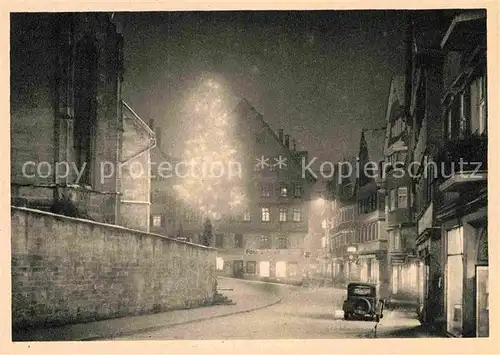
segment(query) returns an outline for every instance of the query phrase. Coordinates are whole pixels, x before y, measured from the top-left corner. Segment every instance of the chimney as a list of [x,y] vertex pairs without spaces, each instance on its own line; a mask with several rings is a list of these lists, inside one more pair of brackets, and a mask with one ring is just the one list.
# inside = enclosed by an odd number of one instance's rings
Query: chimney
[[156,128],[155,132],[156,138],[156,146],[161,149],[161,132],[160,128]]
[[283,135],[284,131],[283,129],[279,129],[278,131],[278,135],[280,143],[283,143]]
[[292,142],[293,146],[293,150],[296,151],[296,142],[297,144],[296,139],[293,139]]
[[290,136],[291,135],[287,134],[285,136],[284,146],[285,144],[286,148],[289,148],[290,140]]

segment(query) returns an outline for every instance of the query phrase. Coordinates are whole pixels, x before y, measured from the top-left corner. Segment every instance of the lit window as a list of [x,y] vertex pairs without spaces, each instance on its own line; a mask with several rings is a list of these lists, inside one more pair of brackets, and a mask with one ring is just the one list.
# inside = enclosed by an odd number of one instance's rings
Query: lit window
[[267,261],[261,261],[259,264],[259,275],[262,277],[269,277],[269,275],[270,263]]
[[293,211],[293,221],[296,222],[300,222],[301,220],[301,210],[298,208],[294,208]]
[[266,221],[266,222],[270,221],[270,209],[268,208],[262,208],[261,213],[261,217],[262,221]]
[[224,266],[224,260],[222,258],[218,257],[216,259],[216,269],[219,270],[223,270]]
[[160,227],[161,225],[161,215],[156,215],[154,216],[153,217],[153,226],[156,227]]
[[389,199],[390,203],[390,207],[389,211],[394,211],[396,208],[396,190],[394,189],[390,191],[390,195]]
[[281,262],[276,262],[276,277],[283,277],[283,278],[287,276],[286,270],[287,272],[286,263],[287,262],[279,261]]
[[251,220],[251,216],[249,211],[245,211],[243,216],[243,220],[245,221],[249,221]]
[[399,187],[398,190],[398,205],[397,203],[398,208],[407,208],[408,203],[407,198],[407,187]]
[[280,208],[279,211],[279,221],[282,222],[286,222],[287,218],[287,209],[285,208]]
[[280,188],[280,193],[281,197],[287,197],[288,193],[288,190],[286,185],[284,184],[282,184]]

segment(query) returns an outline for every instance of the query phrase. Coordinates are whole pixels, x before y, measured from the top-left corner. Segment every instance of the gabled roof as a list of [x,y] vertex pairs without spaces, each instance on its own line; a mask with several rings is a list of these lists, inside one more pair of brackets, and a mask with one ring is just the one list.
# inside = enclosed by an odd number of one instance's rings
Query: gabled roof
[[[294,163],[301,169],[301,160],[303,156],[307,157],[307,151],[295,151],[295,152],[291,149],[286,147],[284,143],[280,140],[278,136],[264,119],[262,115],[253,107],[247,99],[242,99],[233,111],[245,117],[253,116],[254,119],[259,120],[262,126],[271,136],[275,140],[279,147],[286,150],[290,153],[290,157],[294,159]],[[317,182],[313,175],[306,171],[306,179],[311,182]]]
[[393,110],[394,105],[404,108],[406,99],[405,94],[405,76],[394,76],[391,81],[387,104],[386,113],[386,126],[384,144],[384,154],[387,154],[388,145],[391,132],[391,114]]
[[[444,49],[450,40],[457,28],[472,21],[485,20],[486,18],[486,11],[480,9],[478,10],[465,12],[456,16],[452,21],[443,38],[439,46]],[[466,40],[465,38],[461,40]],[[463,34],[460,35],[463,37]],[[486,30],[486,28],[483,29]]]
[[384,160],[384,153],[385,133],[385,129],[375,129],[373,130],[368,130],[364,132],[364,136],[366,144],[368,155],[368,160],[374,162],[378,163]]

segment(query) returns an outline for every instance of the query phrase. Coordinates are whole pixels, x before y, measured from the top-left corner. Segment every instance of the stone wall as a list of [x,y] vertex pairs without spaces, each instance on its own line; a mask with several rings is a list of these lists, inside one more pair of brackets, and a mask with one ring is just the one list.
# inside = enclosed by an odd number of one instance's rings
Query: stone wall
[[197,245],[173,240],[161,236],[114,226],[76,219],[24,208],[12,207],[11,213],[12,231],[12,316],[14,329],[67,324],[195,306],[212,297],[212,284],[215,271],[216,250]]

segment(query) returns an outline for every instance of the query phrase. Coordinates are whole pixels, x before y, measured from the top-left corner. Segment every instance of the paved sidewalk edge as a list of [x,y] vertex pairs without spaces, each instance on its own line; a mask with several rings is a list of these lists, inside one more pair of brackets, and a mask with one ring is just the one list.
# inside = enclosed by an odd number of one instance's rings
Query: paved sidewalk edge
[[139,334],[151,331],[168,328],[174,327],[180,325],[184,325],[214,319],[245,313],[247,313],[263,309],[273,306],[280,303],[283,298],[279,298],[271,303],[260,306],[254,308],[218,315],[206,317],[203,317],[186,321],[172,323],[144,328],[132,331],[127,331],[119,333],[115,333],[111,336],[99,336],[77,339],[75,341],[83,341],[106,340],[114,340],[114,338],[123,337],[123,336]]

